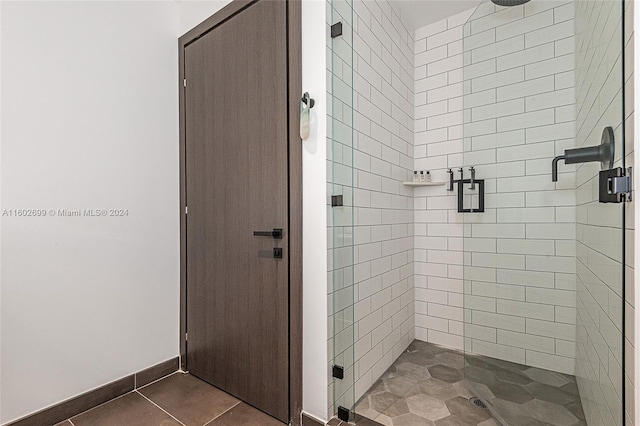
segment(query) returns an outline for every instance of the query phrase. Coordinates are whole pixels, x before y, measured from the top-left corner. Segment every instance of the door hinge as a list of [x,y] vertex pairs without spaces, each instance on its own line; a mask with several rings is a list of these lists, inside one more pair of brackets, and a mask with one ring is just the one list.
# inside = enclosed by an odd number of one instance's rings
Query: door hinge
[[340,379],[340,380],[344,379],[344,368],[341,366],[337,365],[333,365],[332,370],[332,377],[335,378]]
[[625,200],[632,201],[632,166],[625,169],[619,167],[613,169],[600,171],[599,176],[599,202],[604,203],[620,203]]
[[349,415],[351,414],[349,409],[342,406],[339,406],[338,409],[338,418],[343,421],[345,422],[349,422],[351,416]]
[[343,31],[342,24],[342,22],[338,22],[332,25],[331,26],[331,38],[335,38],[342,35]]
[[186,332],[185,335],[185,341],[188,341],[188,332]]
[[187,82],[186,78],[184,79],[183,80],[183,87],[187,88],[185,87],[187,87]]
[[188,206],[185,206],[185,215],[188,214]]

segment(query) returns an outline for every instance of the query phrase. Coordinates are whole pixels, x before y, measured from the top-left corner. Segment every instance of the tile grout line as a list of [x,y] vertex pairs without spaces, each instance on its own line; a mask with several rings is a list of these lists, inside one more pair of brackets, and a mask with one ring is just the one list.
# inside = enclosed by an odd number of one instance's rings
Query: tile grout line
[[163,380],[178,373],[180,373],[187,374],[179,370],[178,370],[166,375],[159,378],[140,387],[135,386],[137,387],[133,390],[143,389],[162,380]]
[[[134,378],[134,389],[124,394],[118,396],[88,409],[81,412],[67,419],[71,424],[75,426],[71,420],[73,417],[77,417],[111,402],[121,398],[129,394],[137,391],[136,387],[137,382]],[[180,372],[179,370],[168,375],[162,377],[141,387],[141,389],[152,384],[157,382],[174,374]]]
[[170,413],[151,400],[141,393],[136,390],[134,392],[139,394],[140,395],[145,399],[151,403],[165,413],[182,425],[185,426],[187,426],[185,424],[175,417]]
[[207,422],[202,426],[205,426],[210,425],[212,422],[226,413],[240,404],[241,404],[242,401],[239,400],[238,402],[224,411]]
[[80,416],[88,412],[103,406],[109,403],[124,397],[134,392],[136,390],[132,390],[127,392],[126,393],[111,399],[100,404],[83,411],[67,419],[65,420],[67,420],[73,424],[71,420],[72,418]]

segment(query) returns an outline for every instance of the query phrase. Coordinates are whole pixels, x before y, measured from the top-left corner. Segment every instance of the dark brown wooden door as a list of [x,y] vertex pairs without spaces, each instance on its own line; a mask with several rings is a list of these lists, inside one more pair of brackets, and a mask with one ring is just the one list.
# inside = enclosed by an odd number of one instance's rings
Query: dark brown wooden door
[[[185,47],[184,58],[187,85],[185,95],[187,233],[187,369],[193,374],[285,422],[289,421],[288,238],[288,131],[286,1],[259,0]],[[253,235],[253,231],[270,231],[275,228],[283,228],[283,239]],[[283,259],[274,258],[274,248],[282,249]]]

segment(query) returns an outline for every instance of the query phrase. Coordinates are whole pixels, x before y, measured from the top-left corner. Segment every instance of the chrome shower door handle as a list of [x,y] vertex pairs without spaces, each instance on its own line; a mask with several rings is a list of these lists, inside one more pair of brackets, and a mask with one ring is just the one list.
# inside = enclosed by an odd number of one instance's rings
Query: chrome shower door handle
[[475,170],[474,166],[471,166],[469,169],[471,174],[470,185],[469,189],[471,190],[475,190]]

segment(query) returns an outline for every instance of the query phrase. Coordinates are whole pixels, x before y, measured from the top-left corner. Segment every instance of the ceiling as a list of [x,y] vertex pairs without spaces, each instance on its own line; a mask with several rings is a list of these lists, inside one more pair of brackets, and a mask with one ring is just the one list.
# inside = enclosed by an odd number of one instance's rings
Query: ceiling
[[409,30],[415,30],[415,29],[438,21],[469,9],[474,8],[479,4],[481,0],[390,0],[400,6],[403,22],[410,27]]

